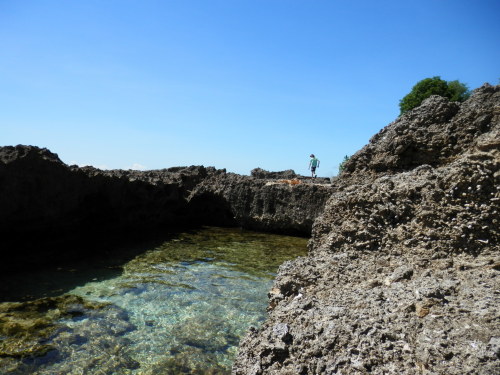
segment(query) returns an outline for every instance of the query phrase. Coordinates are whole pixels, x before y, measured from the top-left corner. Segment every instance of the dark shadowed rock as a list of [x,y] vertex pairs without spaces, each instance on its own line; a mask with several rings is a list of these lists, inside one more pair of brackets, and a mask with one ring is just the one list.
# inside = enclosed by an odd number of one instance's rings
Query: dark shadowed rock
[[9,269],[53,262],[58,259],[90,256],[107,251],[111,242],[128,241],[130,236],[147,237],[149,233],[165,233],[188,227],[203,225],[238,226],[266,231],[303,235],[310,235],[313,220],[320,214],[332,188],[327,185],[304,183],[293,185],[286,181],[263,179],[227,173],[211,167],[195,166],[146,171],[120,170],[101,170],[91,167],[67,166],[53,153],[46,149],[20,145],[0,148],[0,269]]
[[17,264],[27,265],[53,261],[61,257],[85,256],[102,250],[101,244],[111,237],[126,237],[127,233],[147,230],[162,225],[172,226],[183,221],[177,213],[187,206],[181,198],[196,182],[205,177],[209,172],[202,167],[169,173],[146,173],[140,176],[134,171],[102,171],[90,167],[80,168],[67,166],[48,150],[30,146],[0,147],[0,230],[1,268],[10,268]]

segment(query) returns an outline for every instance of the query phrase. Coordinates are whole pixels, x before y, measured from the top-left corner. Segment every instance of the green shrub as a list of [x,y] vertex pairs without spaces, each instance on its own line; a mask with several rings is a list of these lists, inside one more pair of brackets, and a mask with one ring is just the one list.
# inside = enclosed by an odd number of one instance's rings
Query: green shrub
[[345,155],[342,162],[339,165],[338,174],[341,174],[344,169],[345,169],[345,165],[350,158],[350,156]]
[[448,82],[443,80],[438,76],[424,79],[414,85],[411,92],[401,99],[399,103],[401,114],[419,106],[422,102],[424,100],[432,95],[437,95],[448,98],[452,101],[464,101],[470,96],[470,92],[467,86],[457,80]]

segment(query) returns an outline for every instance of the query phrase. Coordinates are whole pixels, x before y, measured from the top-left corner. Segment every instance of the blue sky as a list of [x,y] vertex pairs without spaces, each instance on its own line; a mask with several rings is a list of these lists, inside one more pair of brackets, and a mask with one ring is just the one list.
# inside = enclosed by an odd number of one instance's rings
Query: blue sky
[[370,137],[398,117],[400,100],[421,79],[438,76],[446,80],[459,80],[474,89],[486,82],[498,85],[500,77],[500,0],[475,0],[363,1],[305,0],[84,0],[76,1],[22,0],[0,0],[0,145],[28,144],[49,148],[68,164],[91,165],[103,168],[139,168],[154,169],[185,165],[213,166],[246,175],[256,166],[271,171],[290,169],[306,175],[309,156],[313,152],[321,161],[319,175],[328,177],[336,174],[343,156],[353,154],[368,142]]

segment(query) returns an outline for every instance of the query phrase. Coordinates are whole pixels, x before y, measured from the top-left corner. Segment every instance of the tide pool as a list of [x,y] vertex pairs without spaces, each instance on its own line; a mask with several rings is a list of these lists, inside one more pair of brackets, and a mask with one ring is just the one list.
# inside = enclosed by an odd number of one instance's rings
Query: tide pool
[[[9,374],[186,374],[229,374],[238,344],[250,326],[258,326],[266,317],[267,295],[279,265],[285,261],[306,254],[307,239],[259,233],[235,229],[209,227],[180,234],[136,256],[123,265],[120,272],[114,271],[111,276],[87,280],[66,291],[63,296],[71,302],[70,306],[58,307],[59,315],[49,308],[46,314],[56,315],[49,334],[40,338],[38,344],[46,345],[48,349],[34,355],[0,356],[0,371]],[[0,347],[9,343],[9,337],[4,334],[0,339]]]

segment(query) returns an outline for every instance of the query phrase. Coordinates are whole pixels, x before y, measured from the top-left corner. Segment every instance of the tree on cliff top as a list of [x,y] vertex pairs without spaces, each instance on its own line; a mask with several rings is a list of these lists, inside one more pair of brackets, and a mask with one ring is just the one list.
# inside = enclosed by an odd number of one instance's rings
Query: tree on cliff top
[[400,100],[399,104],[401,113],[402,114],[420,105],[422,101],[432,95],[437,95],[448,98],[452,101],[464,101],[470,96],[470,92],[467,86],[457,80],[448,82],[443,80],[438,76],[435,77],[423,79],[413,86],[412,91]]

